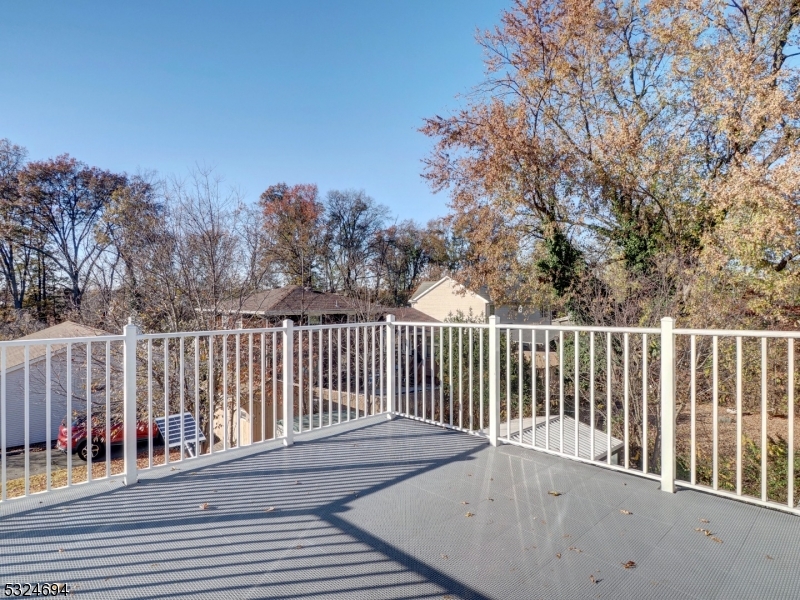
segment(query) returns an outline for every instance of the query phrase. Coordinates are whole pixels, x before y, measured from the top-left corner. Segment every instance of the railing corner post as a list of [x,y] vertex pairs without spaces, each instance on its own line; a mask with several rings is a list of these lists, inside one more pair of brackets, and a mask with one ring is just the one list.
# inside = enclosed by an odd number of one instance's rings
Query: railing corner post
[[387,419],[392,419],[396,411],[396,406],[395,357],[395,348],[396,344],[395,337],[395,316],[390,314],[386,316],[386,328],[387,332],[386,339],[386,371]]
[[123,364],[124,373],[123,398],[124,463],[124,485],[131,485],[137,483],[138,479],[137,460],[137,398],[136,373],[137,365],[136,354],[138,333],[137,328],[130,319],[123,331],[124,339]]
[[661,367],[660,371],[661,411],[661,490],[670,493],[675,493],[676,461],[676,443],[675,428],[676,424],[675,405],[676,398],[675,389],[675,371],[674,320],[670,317],[663,317],[661,321]]
[[500,429],[500,400],[499,396],[500,372],[500,340],[499,317],[493,315],[489,317],[489,363],[488,367],[489,383],[489,441],[492,446],[497,446]]
[[293,359],[294,355],[293,346],[293,322],[290,318],[283,321],[282,341],[283,343],[283,354],[282,358],[283,362],[283,425],[284,445],[289,446],[293,445],[294,429],[294,412],[293,408],[294,394],[294,376],[293,369],[294,363]]

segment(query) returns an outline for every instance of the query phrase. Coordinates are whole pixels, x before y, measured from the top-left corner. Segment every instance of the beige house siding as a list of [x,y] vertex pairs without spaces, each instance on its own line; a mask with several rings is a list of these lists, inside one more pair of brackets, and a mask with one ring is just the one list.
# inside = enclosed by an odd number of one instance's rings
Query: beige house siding
[[439,321],[443,321],[450,317],[455,316],[459,310],[466,316],[470,314],[485,320],[488,316],[488,301],[470,291],[463,293],[464,287],[452,280],[447,279],[425,293],[419,298],[411,303],[411,307],[422,312]]

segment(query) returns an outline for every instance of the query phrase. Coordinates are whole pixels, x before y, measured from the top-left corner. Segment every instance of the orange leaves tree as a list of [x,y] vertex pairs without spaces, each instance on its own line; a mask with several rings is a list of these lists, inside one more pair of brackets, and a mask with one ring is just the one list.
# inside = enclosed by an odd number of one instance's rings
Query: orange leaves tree
[[[463,278],[489,287],[496,301],[549,300],[566,304],[578,320],[648,322],[667,313],[710,317],[708,293],[726,290],[727,297],[751,297],[748,311],[768,318],[769,308],[793,302],[798,293],[798,219],[800,103],[798,99],[798,0],[766,0],[757,3],[673,0],[634,1],[520,0],[502,16],[501,26],[478,37],[485,50],[487,76],[455,114],[427,119],[421,130],[436,141],[424,173],[435,189],[450,189],[452,227],[468,241]],[[712,314],[724,319],[726,312],[715,308]]]
[[315,288],[320,279],[320,270],[325,248],[324,206],[318,197],[318,187],[312,184],[300,184],[289,186],[283,182],[269,187],[260,195],[260,204],[263,210],[265,232],[268,239],[269,257],[277,266],[286,279],[286,283]]

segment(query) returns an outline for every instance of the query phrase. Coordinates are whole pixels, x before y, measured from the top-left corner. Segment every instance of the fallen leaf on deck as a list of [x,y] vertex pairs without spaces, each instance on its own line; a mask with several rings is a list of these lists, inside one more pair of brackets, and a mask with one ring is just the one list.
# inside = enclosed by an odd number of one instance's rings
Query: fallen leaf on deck
[[461,504],[463,505],[467,505],[470,503],[466,501],[462,501]]
[[264,512],[271,512],[275,510],[275,506],[266,508]]
[[711,531],[707,529],[699,528],[694,528],[695,531],[702,532],[706,537],[711,536],[713,535]]
[[302,549],[304,546],[300,544],[299,544],[294,548],[298,549]]
[[442,554],[440,555],[442,559],[447,559],[450,557],[446,554]]
[[557,553],[556,556],[556,558],[560,559],[561,557],[561,553]]
[[590,581],[592,584],[596,584],[597,582],[596,577],[595,579],[594,575],[590,575],[589,577]]
[[199,508],[202,510],[207,510],[209,507],[209,503],[205,502],[199,505]]
[[561,492],[551,490],[547,492],[549,493],[548,494],[553,496],[556,497],[561,495]]
[[625,509],[620,509],[620,511],[619,512],[624,515],[630,515],[634,514],[632,512]]
[[766,555],[766,559],[770,560],[774,560],[772,556],[768,555]]
[[637,564],[633,561],[628,561],[624,563],[621,563],[622,565],[625,569],[629,569],[636,568]]
[[723,543],[722,540],[717,537],[712,537],[711,540],[717,543]]
[[474,513],[468,512],[465,515],[465,517],[473,517],[474,515]]
[[711,522],[707,519],[701,518],[700,517],[699,522],[704,523],[709,523]]
[[572,546],[568,548],[570,549],[568,550],[573,551],[577,553],[581,553],[583,551],[578,548],[574,546]]
[[65,550],[63,548],[59,548],[58,551],[59,553],[63,553]]

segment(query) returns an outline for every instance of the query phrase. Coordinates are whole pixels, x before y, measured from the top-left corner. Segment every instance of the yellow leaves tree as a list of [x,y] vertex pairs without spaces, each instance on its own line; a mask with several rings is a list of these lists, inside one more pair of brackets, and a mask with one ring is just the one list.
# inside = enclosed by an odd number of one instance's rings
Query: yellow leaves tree
[[[606,320],[613,304],[639,302],[640,310],[627,313],[626,320],[656,319],[664,310],[689,316],[703,312],[700,301],[715,286],[732,286],[754,299],[750,314],[769,296],[769,305],[792,304],[797,293],[795,255],[799,253],[797,232],[798,136],[798,0],[771,0],[757,3],[672,0],[637,1],[519,0],[502,18],[501,26],[478,37],[486,52],[487,79],[472,92],[465,107],[452,115],[427,119],[422,130],[436,142],[424,173],[435,189],[450,189],[452,227],[467,239],[473,256],[462,276],[489,287],[497,301],[554,294],[588,320]],[[584,301],[589,289],[607,308],[593,311]],[[552,254],[566,240],[575,252]],[[665,296],[654,307],[652,297],[656,291]],[[574,262],[553,270],[568,255]]]

